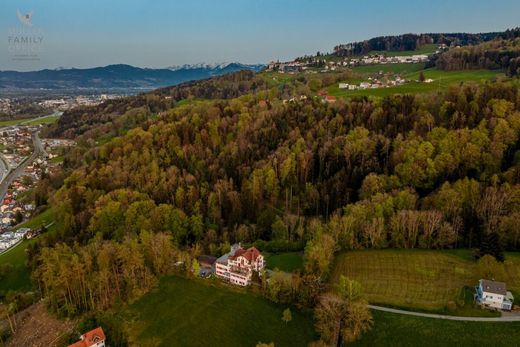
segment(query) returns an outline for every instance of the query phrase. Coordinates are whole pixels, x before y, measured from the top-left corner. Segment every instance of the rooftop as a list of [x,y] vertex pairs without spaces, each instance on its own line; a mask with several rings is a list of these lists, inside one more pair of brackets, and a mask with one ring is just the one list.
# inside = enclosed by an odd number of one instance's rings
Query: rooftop
[[260,256],[260,252],[254,247],[252,247],[246,250],[242,249],[238,249],[232,257],[231,255],[231,259],[234,259],[240,256],[244,257],[245,258],[250,262],[254,261]]
[[105,336],[102,327],[98,327],[94,329],[85,333],[85,334],[81,335],[81,340],[71,345],[68,346],[70,347],[89,347],[95,345],[99,342],[105,340]]
[[506,284],[503,282],[494,281],[483,279],[480,280],[480,281],[483,291],[490,293],[498,294],[503,295],[505,296],[507,293],[506,288]]

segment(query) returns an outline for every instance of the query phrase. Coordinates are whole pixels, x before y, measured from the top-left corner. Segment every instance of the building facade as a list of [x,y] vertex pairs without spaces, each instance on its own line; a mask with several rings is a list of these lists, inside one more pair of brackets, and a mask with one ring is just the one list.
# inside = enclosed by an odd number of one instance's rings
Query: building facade
[[513,306],[513,301],[514,299],[512,294],[506,290],[506,284],[502,282],[481,279],[476,289],[475,298],[476,302],[486,307],[499,309],[502,310],[511,310]]
[[236,244],[231,247],[231,251],[217,259],[215,267],[215,272],[216,276],[229,282],[237,285],[246,286],[250,284],[253,272],[258,272],[265,267],[264,258],[258,250],[254,247],[252,247],[246,250],[241,247],[240,244]]

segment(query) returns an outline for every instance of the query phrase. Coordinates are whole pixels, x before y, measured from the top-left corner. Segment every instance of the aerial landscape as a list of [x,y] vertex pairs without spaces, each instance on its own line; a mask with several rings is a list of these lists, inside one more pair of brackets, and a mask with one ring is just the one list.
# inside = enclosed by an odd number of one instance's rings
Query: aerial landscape
[[508,0],[481,3],[467,0],[425,2],[405,0],[371,2],[266,0],[124,1],[4,0],[0,20],[4,37],[0,55],[0,347],[249,346],[253,347],[398,346],[520,346],[520,3]]

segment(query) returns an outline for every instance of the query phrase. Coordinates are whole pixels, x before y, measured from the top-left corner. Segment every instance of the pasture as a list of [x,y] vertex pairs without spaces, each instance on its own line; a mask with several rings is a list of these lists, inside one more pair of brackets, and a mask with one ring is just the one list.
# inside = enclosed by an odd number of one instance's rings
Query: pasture
[[292,307],[292,320],[286,324],[282,320],[282,312],[288,306],[277,305],[263,298],[245,292],[218,287],[179,277],[178,276],[162,278],[158,287],[125,309],[121,316],[128,328],[131,345],[150,346],[253,346],[260,342],[268,343],[274,342],[276,347],[289,346],[304,346],[317,338],[313,326],[312,313],[303,313]]

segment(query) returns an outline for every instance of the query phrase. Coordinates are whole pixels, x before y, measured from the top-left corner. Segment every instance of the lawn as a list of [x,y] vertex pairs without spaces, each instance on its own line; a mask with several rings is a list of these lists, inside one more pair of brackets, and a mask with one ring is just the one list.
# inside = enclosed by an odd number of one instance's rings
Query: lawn
[[281,319],[282,313],[286,306],[277,305],[263,298],[245,293],[240,293],[175,276],[162,279],[158,287],[128,307],[121,315],[128,323],[131,345],[149,346],[254,346],[259,342],[274,342],[276,347],[291,346],[305,346],[311,341],[317,339],[313,327],[312,314],[292,309],[292,321],[286,324]]
[[[443,312],[460,315],[484,315],[489,312],[468,307],[468,294],[464,290],[464,286],[473,287],[479,280],[476,261],[466,259],[466,253],[453,254],[446,252],[422,250],[369,250],[342,253],[337,257],[332,279],[336,281],[341,274],[360,282],[370,303],[420,310]],[[520,286],[520,271],[510,271],[507,282],[508,288],[517,291]],[[457,297],[461,303],[467,303],[464,307],[450,309],[445,311],[446,306],[453,306],[457,301]],[[520,258],[510,256],[506,259],[515,262],[520,269]]]
[[506,323],[498,322],[463,322],[408,316],[391,313],[373,311],[374,327],[359,340],[348,346],[398,346],[402,347],[413,346],[429,347],[446,346],[468,347],[483,346],[518,346],[520,339],[520,322],[510,322]]
[[[340,89],[335,85],[328,88],[329,94],[339,97],[371,96],[382,97],[394,94],[411,94],[440,91],[444,90],[450,85],[465,82],[481,82],[486,80],[490,80],[499,76],[504,76],[504,74],[498,71],[486,70],[443,71],[432,67],[431,69],[419,70],[402,74],[403,78],[413,81],[417,80],[422,70],[426,79],[430,78],[434,80],[432,83],[426,83],[410,82],[397,86],[385,88],[358,90],[350,90]],[[390,65],[375,65],[365,67],[370,68],[377,72],[378,67],[392,68]],[[411,66],[410,70],[414,69]]]
[[267,264],[267,268],[274,270],[275,268],[281,270],[281,271],[292,272],[303,269],[303,258],[301,252],[286,252],[288,253],[265,254]]
[[[0,281],[0,296],[10,290],[30,290],[32,286],[30,278],[30,272],[26,265],[27,255],[25,251],[30,244],[37,241],[38,237],[29,240],[25,240],[13,248],[4,253],[0,254],[0,264],[11,263],[14,267],[13,271]],[[48,209],[20,226],[21,227],[25,227],[34,228],[49,224],[54,220],[53,211]],[[53,224],[48,231],[50,233],[57,231],[58,224]]]

